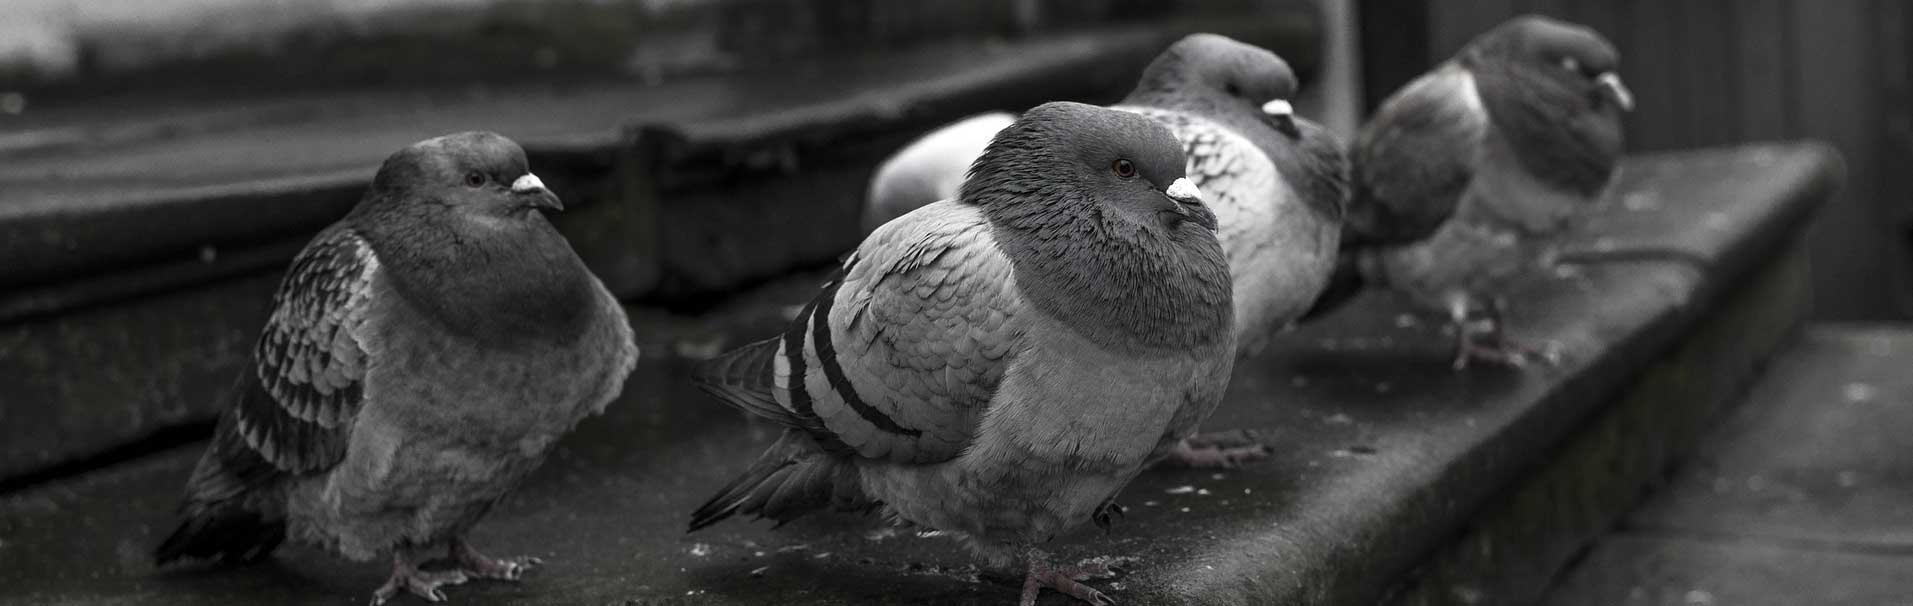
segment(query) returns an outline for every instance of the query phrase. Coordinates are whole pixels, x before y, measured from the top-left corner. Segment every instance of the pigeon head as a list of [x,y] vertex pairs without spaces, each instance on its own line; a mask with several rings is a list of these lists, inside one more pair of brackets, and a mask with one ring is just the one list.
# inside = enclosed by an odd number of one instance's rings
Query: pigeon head
[[1619,53],[1610,42],[1590,28],[1533,15],[1527,15],[1510,20],[1476,39],[1464,53],[1464,62],[1503,61],[1512,62],[1532,74],[1537,74],[1571,90],[1580,91],[1597,104],[1610,104],[1622,110],[1632,110],[1633,97],[1618,75]]
[[1079,333],[1109,347],[1155,349],[1231,343],[1232,293],[1228,268],[1215,234],[1217,220],[1185,173],[1185,160],[1179,141],[1159,122],[1136,113],[1057,101],[1034,108],[1000,132],[973,165],[959,196],[960,203],[977,205],[994,230],[996,240],[1014,264],[1023,293],[1051,315],[1079,328]]
[[1185,37],[1172,45],[1146,67],[1137,87],[1123,103],[1196,111],[1211,115],[1211,108],[1262,113],[1279,129],[1291,136],[1296,136],[1291,99],[1299,89],[1296,78],[1289,64],[1270,51],[1217,34],[1197,33]]
[[495,133],[475,131],[447,135],[415,143],[389,156],[374,178],[373,191],[388,201],[426,200],[445,205],[459,212],[499,217],[527,218],[540,209],[558,211],[564,209],[558,197],[547,189],[539,178],[530,172],[523,150],[513,141]]
[[508,138],[490,132],[466,132],[420,141],[389,156],[379,170],[367,195],[345,220],[372,245],[394,286],[408,299],[452,331],[498,342],[533,337],[555,339],[572,338],[586,325],[595,282],[568,243],[539,210],[561,210],[561,202],[529,170],[523,150]]
[[1198,227],[1212,238],[1217,225],[1215,216],[1203,203],[1200,192],[1185,175],[1185,157],[1176,137],[1156,121],[1138,114],[1068,102],[1054,102],[1029,110],[1016,122],[999,132],[972,166],[958,198],[983,207],[988,215],[1014,226],[1036,227],[1065,213],[1080,219],[1085,212],[1104,218],[1106,227],[1124,231],[1168,235]]

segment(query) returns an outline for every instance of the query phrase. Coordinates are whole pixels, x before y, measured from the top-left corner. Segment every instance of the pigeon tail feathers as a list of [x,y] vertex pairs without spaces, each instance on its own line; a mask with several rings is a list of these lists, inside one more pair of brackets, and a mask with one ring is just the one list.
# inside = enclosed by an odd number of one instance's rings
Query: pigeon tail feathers
[[779,525],[820,509],[829,508],[839,511],[870,512],[881,504],[869,499],[862,490],[858,472],[853,464],[828,454],[809,436],[797,429],[786,430],[782,437],[742,474],[728,484],[693,513],[688,529],[691,533],[739,514],[775,520]]
[[802,425],[792,412],[782,406],[775,397],[775,361],[782,338],[778,337],[755,342],[708,361],[698,367],[693,377],[694,384],[727,404],[754,415],[775,421],[783,425],[795,427]]
[[183,559],[215,560],[227,565],[252,563],[268,557],[286,538],[286,521],[281,518],[271,518],[260,512],[248,509],[233,501],[201,505],[190,505],[184,520],[154,551],[156,565],[163,565]]

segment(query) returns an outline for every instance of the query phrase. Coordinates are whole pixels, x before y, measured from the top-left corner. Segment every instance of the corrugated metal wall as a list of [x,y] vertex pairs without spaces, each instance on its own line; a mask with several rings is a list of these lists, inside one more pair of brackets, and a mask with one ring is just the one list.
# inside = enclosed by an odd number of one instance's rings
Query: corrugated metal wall
[[1913,4],[1898,0],[1433,0],[1406,3],[1372,0],[1362,4],[1365,36],[1383,31],[1396,48],[1375,39],[1364,44],[1369,99],[1381,99],[1412,75],[1452,53],[1477,34],[1516,14],[1537,13],[1591,25],[1613,40],[1623,53],[1623,73],[1639,102],[1627,125],[1629,149],[1645,151],[1729,144],[1748,140],[1812,138],[1833,142],[1848,161],[1848,182],[1812,230],[1816,318],[1839,320],[1904,320],[1913,316],[1913,117],[1908,29],[1913,29]]

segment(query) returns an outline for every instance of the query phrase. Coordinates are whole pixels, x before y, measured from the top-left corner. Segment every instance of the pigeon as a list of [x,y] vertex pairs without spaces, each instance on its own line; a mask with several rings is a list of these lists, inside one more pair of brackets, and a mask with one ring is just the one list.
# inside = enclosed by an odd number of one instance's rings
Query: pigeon
[[[274,309],[254,349],[252,368],[241,377],[237,396],[187,483],[182,522],[154,552],[160,565],[186,559],[241,563],[263,559],[288,537],[360,562],[390,552],[392,575],[372,596],[377,605],[405,590],[431,601],[445,600],[441,587],[477,578],[516,580],[539,559],[485,557],[463,538],[481,518],[544,460],[554,442],[586,416],[600,413],[619,393],[639,354],[624,310],[540,211],[562,211],[561,201],[531,172],[519,145],[495,133],[469,132],[420,141],[386,158],[365,196],[347,216],[320,232],[296,257],[274,296]],[[444,549],[454,566],[446,570],[421,570],[430,549]]]
[[1059,101],[1033,108],[997,135],[975,163],[957,198],[926,205],[878,228],[844,261],[841,274],[801,311],[785,333],[723,355],[697,370],[696,383],[722,401],[787,428],[775,444],[692,515],[691,531],[740,514],[784,522],[814,510],[879,511],[894,521],[954,534],[994,567],[1025,562],[1022,604],[1031,604],[1045,586],[1094,605],[1113,602],[1074,577],[1103,571],[1092,565],[1054,566],[1035,545],[1090,521],[1102,525],[1120,509],[1111,499],[1142,470],[1192,433],[1221,399],[1234,358],[1231,286],[1213,215],[1186,174],[1180,144],[1161,124],[1137,114]]
[[[1343,142],[1320,125],[1295,115],[1291,102],[1298,84],[1288,64],[1272,52],[1219,35],[1198,32],[1175,42],[1146,67],[1135,90],[1112,108],[1139,113],[1163,123],[1177,136],[1187,157],[1186,171],[1219,220],[1218,236],[1232,271],[1238,357],[1252,357],[1308,310],[1333,276],[1348,185]],[[937,142],[972,125],[984,127],[979,117],[948,125],[910,145],[885,162],[871,191],[906,191],[889,167],[910,163],[917,178],[948,182],[961,180],[961,167],[975,156],[957,156],[958,147]],[[1268,455],[1269,449],[1242,433],[1223,431],[1180,446],[1163,464],[1190,468],[1230,468]],[[871,196],[886,201],[887,207],[905,211],[943,198],[925,191],[911,198]]]
[[1536,356],[1552,361],[1554,355],[1506,339],[1501,332],[1506,299],[1490,292],[1495,284],[1553,256],[1553,240],[1579,211],[1598,199],[1614,176],[1623,147],[1620,114],[1632,108],[1633,98],[1617,74],[1618,52],[1592,29],[1537,16],[1522,15],[1474,39],[1454,57],[1392,95],[1359,133],[1351,157],[1354,183],[1337,275],[1307,317],[1331,312],[1364,286],[1389,287],[1421,306],[1447,314],[1457,336],[1453,365],[1459,370],[1475,360],[1519,366]]
[[954,198],[972,161],[978,157],[997,132],[1015,121],[1015,116],[1005,112],[991,112],[975,115],[949,124],[916,139],[880,164],[869,183],[863,215],[863,231],[867,234],[883,224],[929,203]]
[[1298,86],[1289,65],[1272,52],[1219,35],[1198,33],[1175,42],[1145,69],[1135,90],[1114,108],[1141,113],[1167,125],[1179,139],[1187,157],[1187,172],[1219,219],[1218,235],[1231,269],[1239,356],[1251,357],[1310,307],[1334,271],[1347,189],[1346,161],[1340,140],[1318,124],[1294,115],[1290,101]]

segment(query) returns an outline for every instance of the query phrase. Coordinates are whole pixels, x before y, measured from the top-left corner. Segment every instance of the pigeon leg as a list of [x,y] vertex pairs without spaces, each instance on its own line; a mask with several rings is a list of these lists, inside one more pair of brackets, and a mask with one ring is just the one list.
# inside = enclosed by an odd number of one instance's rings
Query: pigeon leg
[[529,556],[520,556],[509,558],[491,558],[480,553],[461,538],[451,540],[448,554],[464,573],[473,577],[514,581],[520,580],[524,572],[543,563],[541,559]]
[[1156,466],[1167,468],[1213,469],[1234,469],[1246,463],[1266,458],[1273,450],[1262,442],[1253,432],[1242,430],[1201,434],[1180,440]]
[[1505,300],[1497,298],[1477,317],[1471,317],[1466,306],[1451,309],[1451,314],[1456,320],[1457,345],[1453,367],[1457,370],[1464,370],[1472,359],[1519,368],[1525,367],[1530,360],[1541,360],[1551,365],[1558,364],[1558,356],[1555,352],[1507,339],[1503,327],[1503,318],[1506,306]]
[[439,587],[446,585],[459,585],[468,580],[464,572],[457,570],[433,571],[422,570],[417,566],[420,561],[410,546],[402,546],[393,553],[393,573],[384,584],[375,590],[371,605],[376,606],[384,604],[403,590],[411,593],[431,602],[444,602],[446,597]]
[[1112,526],[1114,519],[1120,519],[1126,517],[1127,508],[1111,500],[1100,505],[1092,514],[1092,523],[1108,532]]
[[1090,578],[1109,578],[1117,571],[1101,563],[1086,563],[1073,566],[1054,566],[1047,563],[1047,556],[1038,550],[1031,550],[1028,557],[1029,562],[1019,606],[1033,606],[1041,589],[1048,588],[1096,606],[1114,606],[1116,602],[1099,591],[1078,581]]

